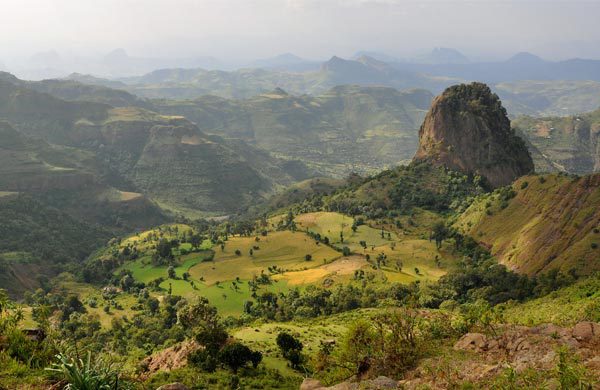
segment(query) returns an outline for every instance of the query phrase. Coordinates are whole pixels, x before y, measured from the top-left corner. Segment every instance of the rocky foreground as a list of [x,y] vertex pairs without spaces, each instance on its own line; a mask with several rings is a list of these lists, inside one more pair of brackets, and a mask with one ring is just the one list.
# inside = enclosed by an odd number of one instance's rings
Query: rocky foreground
[[[391,389],[401,388],[406,389],[428,388],[435,389],[446,389],[458,383],[467,382],[483,384],[511,369],[518,374],[532,369],[538,371],[550,371],[556,367],[558,359],[558,351],[564,347],[570,356],[577,357],[582,365],[593,375],[596,386],[600,386],[600,323],[580,322],[572,328],[564,328],[549,323],[535,327],[515,326],[505,326],[497,331],[495,335],[487,335],[480,333],[467,333],[456,342],[453,348],[453,357],[444,356],[426,359],[420,363],[418,367],[408,372],[402,380],[398,381],[385,377],[359,381],[350,380],[326,388],[318,379],[306,378],[299,389],[303,390],[326,390]],[[539,385],[545,388],[559,388],[559,384],[550,379],[547,383]]]

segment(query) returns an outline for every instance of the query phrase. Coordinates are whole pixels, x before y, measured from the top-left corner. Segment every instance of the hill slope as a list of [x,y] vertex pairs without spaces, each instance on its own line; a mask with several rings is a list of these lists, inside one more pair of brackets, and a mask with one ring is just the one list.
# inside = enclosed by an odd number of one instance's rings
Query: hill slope
[[526,176],[519,179],[512,186],[513,193],[508,189],[501,189],[488,196],[482,197],[474,203],[457,219],[455,226],[487,246],[500,262],[517,271],[529,274],[536,274],[553,269],[559,269],[564,272],[574,269],[580,274],[588,274],[600,268],[600,175],[596,174],[579,178],[573,178],[562,175]]
[[0,197],[0,233],[2,237],[0,244],[0,285],[15,297],[25,291],[33,291],[43,283],[67,268],[70,264],[81,262],[94,250],[106,242],[112,236],[108,230],[76,219],[66,213],[45,204],[27,195],[3,193]]
[[311,173],[301,164],[277,159],[242,142],[229,142],[217,137],[209,137],[184,118],[163,116],[139,107],[113,107],[107,104],[82,101],[66,101],[45,93],[38,92],[19,82],[0,80],[0,116],[10,120],[16,129],[31,137],[40,138],[63,150],[62,156],[84,156],[87,161],[83,165],[91,181],[105,183],[122,191],[142,193],[157,201],[165,208],[173,211],[228,213],[244,207],[256,197],[264,197],[278,188],[309,177]]

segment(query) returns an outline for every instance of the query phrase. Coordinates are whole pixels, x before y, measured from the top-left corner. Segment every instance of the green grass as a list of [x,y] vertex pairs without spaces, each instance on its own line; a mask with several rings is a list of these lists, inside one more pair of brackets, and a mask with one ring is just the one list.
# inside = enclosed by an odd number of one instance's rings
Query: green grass
[[[316,267],[325,261],[331,261],[342,256],[340,253],[324,245],[317,245],[313,239],[301,232],[281,231],[277,232],[271,232],[265,237],[260,237],[260,241],[256,242],[254,237],[230,237],[223,250],[216,247],[214,261],[199,263],[190,269],[190,273],[194,279],[200,280],[201,277],[209,285],[213,285],[218,281],[223,282],[237,279],[251,279],[262,272],[267,272],[267,268],[275,265],[279,268],[286,270],[302,270],[306,268]],[[257,245],[260,249],[254,251],[251,257],[248,251]],[[313,261],[305,261],[305,254],[311,254]],[[236,250],[240,251],[241,255],[236,255]]]
[[595,275],[580,281],[573,285],[551,293],[549,295],[520,304],[518,303],[506,304],[504,308],[504,317],[507,322],[523,325],[533,326],[545,323],[552,323],[563,326],[571,326],[580,321],[585,320],[597,322],[600,321],[600,274]]
[[[382,238],[380,227],[374,228],[366,224],[358,227],[356,233],[351,230],[353,219],[340,213],[328,212],[317,212],[300,215],[295,219],[299,227],[328,237],[331,243],[337,246],[347,246],[354,252],[364,256],[369,255],[373,262],[379,254],[384,253],[387,257],[387,265],[382,268],[389,280],[404,283],[409,283],[416,280],[436,280],[454,266],[456,259],[449,244],[444,244],[440,250],[436,248],[435,243],[423,238],[425,230],[421,227],[411,227],[403,229],[400,235],[390,230],[393,226],[385,225]],[[428,212],[422,212],[419,223],[429,227],[433,220]],[[402,262],[402,269],[399,273],[396,268],[396,262]],[[368,246],[364,250],[359,241],[365,241]],[[342,243],[340,237],[340,231],[344,231],[344,242]],[[441,266],[437,265],[435,259],[437,255]],[[415,268],[420,269],[417,275]]]
[[250,347],[263,353],[263,362],[267,368],[278,369],[285,375],[303,375],[287,366],[287,361],[282,357],[276,342],[276,337],[281,332],[288,332],[298,338],[303,344],[303,352],[309,355],[313,355],[317,352],[322,341],[334,341],[338,342],[347,330],[348,325],[357,319],[382,309],[360,309],[339,314],[307,320],[299,320],[283,323],[259,323],[237,329],[233,333],[234,337]]
[[[236,283],[240,289],[234,291],[232,281],[223,282],[218,285],[207,285],[199,282],[195,282],[195,290],[191,285],[189,281],[168,279],[161,283],[160,287],[167,291],[171,285],[173,295],[179,295],[191,299],[198,296],[202,296],[207,298],[211,304],[217,307],[221,316],[238,316],[242,314],[244,302],[252,299],[251,292],[248,287],[248,280],[242,280]],[[289,290],[288,283],[283,281],[274,281],[269,285],[262,285],[258,292],[259,294],[266,291],[276,292],[274,293],[286,292]]]
[[[145,256],[132,262],[128,262],[117,270],[118,273],[121,269],[126,269],[131,271],[134,278],[139,281],[147,283],[160,277],[166,278],[168,276],[167,272],[168,266],[159,266],[152,264],[150,256]],[[175,268],[176,275],[182,278],[183,272],[189,272],[190,269],[210,257],[211,253],[206,251],[192,253],[182,256],[179,264]]]
[[[128,294],[118,294],[113,300],[124,309],[117,309],[111,306],[109,314],[105,312],[103,307],[110,303],[103,299],[101,290],[89,284],[77,282],[73,275],[66,273],[60,275],[55,280],[55,289],[65,291],[71,294],[77,295],[79,299],[84,305],[88,314],[97,316],[102,326],[106,328],[110,327],[113,318],[121,318],[125,316],[130,318],[136,313],[130,308],[137,303],[137,299],[133,296]],[[97,302],[97,307],[93,308],[88,303],[91,298],[95,298]]]

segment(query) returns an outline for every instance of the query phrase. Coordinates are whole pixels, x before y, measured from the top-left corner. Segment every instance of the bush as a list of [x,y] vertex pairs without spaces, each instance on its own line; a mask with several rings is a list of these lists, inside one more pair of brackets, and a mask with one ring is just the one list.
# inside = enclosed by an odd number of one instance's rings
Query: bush
[[341,365],[353,367],[354,375],[361,376],[367,374],[397,377],[415,365],[417,361],[424,353],[424,345],[417,331],[418,321],[416,312],[409,310],[390,310],[390,311],[376,315],[368,320],[362,319],[351,325],[342,343],[339,358]]
[[521,185],[520,187],[522,190],[527,188],[528,186],[528,182],[526,181],[524,181]]

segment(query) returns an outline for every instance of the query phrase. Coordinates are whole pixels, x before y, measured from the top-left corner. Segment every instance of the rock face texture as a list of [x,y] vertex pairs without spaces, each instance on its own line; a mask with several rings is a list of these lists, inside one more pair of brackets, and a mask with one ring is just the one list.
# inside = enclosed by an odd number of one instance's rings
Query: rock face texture
[[514,134],[505,110],[497,95],[493,94],[487,85],[480,83],[472,83],[449,87],[439,96],[435,98],[419,132],[419,147],[413,160],[427,161],[439,166],[445,166],[450,169],[483,176],[494,187],[507,185],[520,176],[533,172],[535,166],[523,140]]

